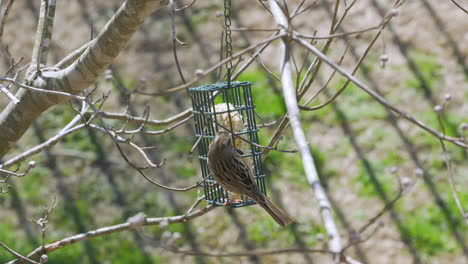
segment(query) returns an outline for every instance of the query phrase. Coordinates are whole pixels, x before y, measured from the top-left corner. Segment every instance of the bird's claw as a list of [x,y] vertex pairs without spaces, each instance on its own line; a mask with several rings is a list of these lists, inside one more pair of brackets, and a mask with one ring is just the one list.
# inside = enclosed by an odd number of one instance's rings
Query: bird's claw
[[241,203],[245,201],[241,199],[235,199],[233,200],[229,199],[222,205],[226,207],[227,206],[228,206],[233,203]]

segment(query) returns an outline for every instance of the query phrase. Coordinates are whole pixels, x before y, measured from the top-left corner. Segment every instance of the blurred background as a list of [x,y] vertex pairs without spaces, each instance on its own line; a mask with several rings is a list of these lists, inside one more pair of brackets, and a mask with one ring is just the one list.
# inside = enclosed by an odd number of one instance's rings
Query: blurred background
[[[448,181],[448,171],[439,140],[404,120],[391,116],[387,110],[352,84],[335,102],[317,111],[301,112],[301,118],[321,177],[332,203],[343,241],[347,241],[354,231],[378,213],[398,192],[399,181],[402,177],[416,185],[381,219],[385,225],[368,240],[351,248],[347,253],[363,263],[468,263],[467,227],[456,207]],[[39,164],[27,177],[9,179],[12,189],[6,194],[0,194],[0,240],[24,255],[40,245],[40,229],[27,219],[43,217],[45,207],[56,197],[58,205],[49,218],[46,242],[51,242],[75,234],[123,222],[140,211],[152,218],[184,214],[199,195],[198,191],[170,192],[150,184],[123,161],[113,142],[103,133],[85,129],[72,134],[48,151],[43,152],[32,158]],[[398,9],[398,14],[386,28],[358,72],[357,77],[397,106],[438,130],[442,130],[433,106],[443,105],[442,123],[447,134],[461,137],[460,123],[468,123],[468,31],[468,15],[449,1],[409,0]],[[320,211],[304,173],[300,155],[271,151],[265,161],[269,196],[297,221],[283,230],[258,205],[235,209],[219,208],[189,222],[160,227],[145,227],[144,232],[156,239],[166,236],[180,237],[173,245],[192,251],[224,252],[295,247],[326,247],[326,234],[320,216]],[[96,84],[96,98],[107,92],[112,92],[102,110],[122,113],[130,101],[129,113],[141,116],[147,104],[150,108],[150,118],[163,119],[191,107],[190,99],[185,91],[157,97],[132,94],[129,98],[127,90],[161,91],[181,84],[172,53],[170,9],[166,8],[153,14],[140,29],[104,76]],[[153,245],[134,232],[128,231],[104,236],[57,250],[49,255],[50,263],[320,263],[328,257],[316,254],[301,253],[260,256],[219,258],[178,254]],[[223,1],[197,1],[192,7],[176,13],[177,36],[189,45],[177,48],[184,76],[192,80],[197,69],[206,69],[219,61],[224,18],[216,14],[223,11]],[[57,0],[56,19],[49,59],[51,66],[96,35],[124,1]],[[146,146],[158,146],[149,152],[153,160],[166,162],[163,167],[147,171],[153,179],[170,186],[188,186],[201,178],[198,160],[190,157],[190,150],[195,141],[193,120],[168,133],[155,136],[136,136],[134,140]],[[262,64],[278,76],[281,57],[277,40],[261,56],[261,62],[255,63],[237,79],[254,82],[253,93],[261,123],[275,121],[286,112],[279,81],[264,70]],[[1,42],[0,69],[5,73],[11,63],[5,49],[16,59],[23,57],[26,64],[31,56],[39,10],[39,0],[16,1],[9,17]],[[76,115],[69,103],[52,108],[41,116],[5,159],[12,157],[53,136]],[[378,25],[393,6],[389,1],[357,0],[339,29],[347,32]],[[304,34],[328,35],[335,0],[318,0],[311,8],[293,19],[294,28]],[[276,28],[273,18],[259,1],[238,0],[233,2],[233,27]],[[350,71],[376,33],[373,31],[335,39],[327,55],[337,62],[345,49],[349,49],[341,65]],[[468,203],[468,164],[466,150],[447,145],[462,205]],[[233,48],[237,51],[270,36],[273,32],[251,31],[233,31]],[[338,90],[346,80],[337,74],[312,106],[323,102]],[[333,71],[324,65],[313,85],[312,94],[322,87]],[[309,63],[315,58],[299,46],[293,46],[293,54],[299,65],[305,60]],[[285,149],[297,148],[288,129],[278,147]],[[274,126],[260,129],[260,144],[267,144],[274,131]],[[6,250],[0,250],[0,263],[14,259]],[[214,74],[202,80],[205,84],[217,82]],[[292,9],[299,4],[299,0],[284,1]],[[0,105],[3,109],[9,101],[0,95]],[[381,66],[382,54],[389,57],[385,67]],[[321,48],[327,40],[318,40],[316,45]],[[192,1],[175,1],[180,6]]]

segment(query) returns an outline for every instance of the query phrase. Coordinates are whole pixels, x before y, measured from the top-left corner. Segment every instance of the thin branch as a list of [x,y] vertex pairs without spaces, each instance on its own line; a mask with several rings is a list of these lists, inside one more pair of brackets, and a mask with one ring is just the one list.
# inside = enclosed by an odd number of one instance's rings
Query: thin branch
[[242,27],[238,28],[231,28],[231,31],[243,31],[254,32],[258,31],[263,32],[270,32],[270,31],[274,32],[278,32],[280,30],[277,28],[270,28],[272,29],[264,28],[266,29],[260,28],[253,28],[245,27]]
[[[53,242],[47,245],[43,248],[42,246],[37,248],[26,256],[29,258],[37,258],[42,254],[44,249],[48,253],[73,244],[83,241],[109,234],[130,230],[134,229],[134,224],[127,222],[116,225],[105,227],[79,234],[66,238]],[[158,225],[164,222],[170,224],[185,222],[204,215],[216,207],[209,205],[190,214],[185,214],[171,217],[151,218],[145,218],[143,225],[148,226]],[[25,262],[20,259],[16,259],[9,262],[6,264],[15,264]]]
[[462,139],[447,136],[433,129],[421,121],[420,121],[409,114],[401,110],[393,105],[387,101],[381,96],[376,92],[372,90],[341,67],[335,63],[314,46],[303,40],[294,36],[291,37],[300,44],[308,49],[314,54],[331,67],[336,70],[353,83],[371,96],[377,101],[399,115],[428,132],[440,139],[450,142],[456,145],[464,148],[468,148],[468,145],[464,143]]
[[[239,69],[232,77],[231,80],[236,80],[240,75],[255,59],[258,56],[268,47],[271,42],[267,42],[262,45],[259,48]],[[275,32],[272,36],[272,37],[278,35],[279,33],[280,32]]]
[[[17,177],[23,177],[27,175],[31,169],[35,168],[36,166],[36,162],[34,161],[30,161],[32,162],[29,162],[28,166],[23,173],[19,173],[10,171],[3,169],[3,164],[0,164],[0,172],[2,173],[6,173],[7,175],[11,175]],[[0,183],[2,182],[1,180]]]
[[38,88],[24,84],[12,78],[0,77],[0,81],[4,81],[9,82],[26,89],[30,90],[47,94],[59,95],[68,97],[74,99],[82,101],[85,100],[85,97],[80,96],[64,92],[59,91],[49,90]]
[[318,1],[319,0],[316,0],[312,2],[307,6],[297,12],[293,13],[290,18],[291,20],[297,16],[303,13],[308,10],[315,5]]
[[460,9],[467,14],[468,14],[468,10],[464,8],[454,0],[451,0],[453,4],[454,4]]
[[9,0],[9,1],[6,7],[0,22],[0,38],[1,40],[4,31],[4,27],[6,23],[7,17],[8,19],[9,11],[10,11],[12,6],[14,2],[14,0]]
[[0,84],[0,93],[4,93],[14,104],[18,104],[20,102],[18,98],[14,95],[4,86]]
[[[83,128],[87,125],[86,124],[82,124],[75,126],[81,119],[81,115],[78,115],[67,124],[64,129],[63,129],[57,134],[46,141],[40,144],[35,147],[31,148],[20,154],[12,158],[4,163],[0,165],[3,168],[8,168],[15,164],[16,164],[28,158],[45,150],[46,149],[50,148],[56,144],[66,136]],[[81,113],[86,112],[86,108],[84,108]]]
[[202,72],[194,79],[182,85],[158,92],[148,92],[136,90],[131,91],[134,93],[146,95],[157,96],[164,95],[182,90],[186,89],[193,86],[201,80],[201,78],[209,74],[225,64],[231,60],[237,58],[246,53],[258,47],[271,42],[286,35],[281,33],[280,35],[276,35],[263,40],[258,43],[252,45],[234,54],[230,57],[223,60],[214,65],[208,69]]
[[174,10],[178,12],[179,11],[181,11],[192,6],[196,1],[197,0],[193,0],[191,3],[184,6],[180,8],[174,8]]
[[0,242],[0,246],[1,246],[6,250],[20,259],[24,262],[26,262],[34,264],[40,264],[40,263],[23,256],[7,246],[4,243]]
[[[194,115],[191,115],[183,119],[172,125],[164,129],[155,131],[144,130],[140,128],[136,130],[120,130],[116,132],[119,134],[137,134],[139,133],[149,135],[158,135],[166,133],[171,131],[190,120],[193,116]],[[141,124],[145,124],[147,123],[143,123]]]
[[[262,256],[282,254],[299,253],[313,253],[330,254],[334,254],[330,250],[317,248],[291,248],[269,249],[263,249],[253,250],[238,252],[228,252],[224,253],[218,252],[197,251],[185,250],[175,247],[176,246],[165,245],[162,243],[155,243],[160,247],[164,249],[168,250],[174,253],[178,253],[180,254],[194,256],[217,257],[231,257],[254,256]],[[148,240],[148,236],[142,236],[147,240]]]
[[[468,224],[468,215],[465,211],[459,197],[454,177],[454,173],[453,168],[450,157],[445,144],[443,140],[439,139],[443,153],[444,158],[448,172],[449,178],[448,176],[449,185],[451,189],[452,195],[458,210],[465,222],[465,224]],[[443,110],[443,105],[440,110],[440,111],[436,111],[437,115],[438,121],[442,129],[442,133],[445,134],[445,127],[442,119],[441,110],[442,112]],[[435,108],[437,107],[436,105]]]
[[63,69],[67,67],[73,63],[75,61],[86,51],[92,43],[92,41],[90,41],[74,51],[70,53],[60,61],[56,64],[55,63],[54,68]]
[[170,0],[171,16],[172,42],[172,46],[173,54],[177,69],[180,77],[183,83],[186,83],[186,81],[181,68],[178,57],[177,52],[177,45],[178,43],[184,45],[186,45],[186,43],[182,43],[177,37],[176,28],[176,24],[175,17],[176,9],[174,4],[174,0]]
[[333,34],[320,36],[309,35],[305,35],[298,32],[294,32],[294,33],[296,36],[308,39],[318,40],[327,39],[337,38],[347,36],[358,34],[374,30],[381,28],[385,21],[378,25],[364,29],[347,32]]
[[187,118],[192,117],[192,109],[190,108],[178,114],[168,118],[161,120],[155,120],[147,119],[140,117],[132,116],[127,114],[121,113],[113,113],[109,112],[101,111],[96,112],[92,111],[86,113],[87,115],[91,114],[95,114],[100,116],[104,118],[125,121],[138,124],[144,123],[149,125],[160,126],[166,126]]

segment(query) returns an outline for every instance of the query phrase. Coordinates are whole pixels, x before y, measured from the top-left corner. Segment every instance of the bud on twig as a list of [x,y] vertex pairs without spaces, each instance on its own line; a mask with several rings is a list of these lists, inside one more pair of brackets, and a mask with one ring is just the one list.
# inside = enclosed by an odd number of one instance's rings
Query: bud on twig
[[146,216],[144,213],[140,212],[139,213],[129,218],[128,218],[127,222],[129,223],[131,228],[135,229],[140,227],[144,225],[146,221]]
[[452,98],[451,94],[447,93],[446,93],[444,97],[445,101],[450,101]]
[[383,69],[385,67],[387,62],[389,61],[389,57],[388,55],[384,53],[384,55],[383,53],[380,57],[380,65]]
[[195,75],[197,78],[201,78],[205,75],[203,70],[201,69],[196,69],[195,71]]
[[423,176],[424,172],[421,168],[417,168],[414,170],[414,174],[418,176]]
[[35,161],[30,161],[28,165],[29,165],[30,168],[35,168],[37,164]]
[[463,133],[464,132],[468,131],[468,124],[467,123],[464,123],[460,124],[460,129]]

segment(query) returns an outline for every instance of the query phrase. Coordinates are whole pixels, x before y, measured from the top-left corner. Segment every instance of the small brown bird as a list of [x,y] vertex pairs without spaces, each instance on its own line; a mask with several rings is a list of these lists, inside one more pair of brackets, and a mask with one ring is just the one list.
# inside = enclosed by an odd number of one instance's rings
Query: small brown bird
[[226,131],[220,131],[210,145],[208,153],[208,164],[215,180],[225,189],[230,192],[247,196],[258,203],[261,207],[265,209],[280,226],[285,226],[292,222],[292,220],[285,212],[274,205],[259,189],[255,182],[251,169],[246,165],[237,149],[233,145],[231,141],[231,135]]

